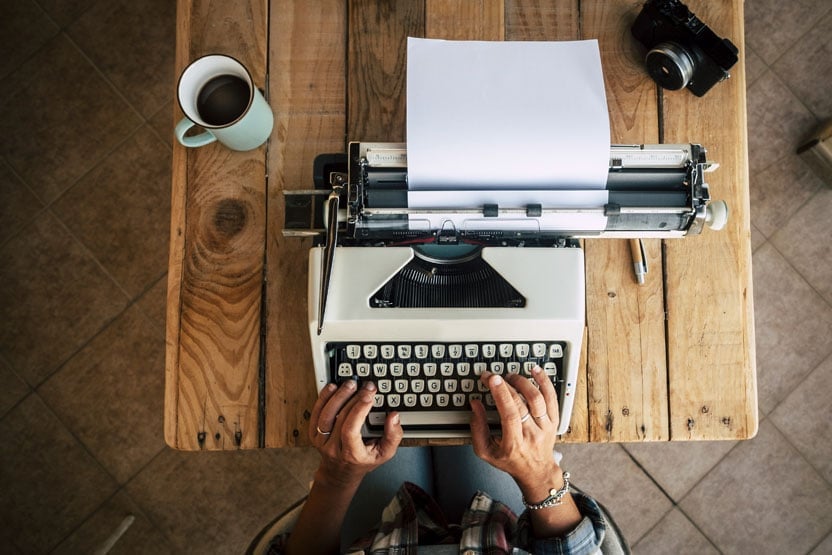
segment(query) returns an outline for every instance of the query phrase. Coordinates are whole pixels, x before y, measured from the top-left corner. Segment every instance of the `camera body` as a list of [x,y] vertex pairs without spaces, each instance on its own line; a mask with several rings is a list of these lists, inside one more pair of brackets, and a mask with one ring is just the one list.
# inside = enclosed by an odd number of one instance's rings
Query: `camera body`
[[717,83],[729,77],[728,71],[738,60],[738,49],[730,40],[721,38],[699,19],[680,0],[648,0],[631,28],[633,36],[647,48],[645,64],[651,77],[664,88],[676,90],[686,87],[697,96],[701,97]]

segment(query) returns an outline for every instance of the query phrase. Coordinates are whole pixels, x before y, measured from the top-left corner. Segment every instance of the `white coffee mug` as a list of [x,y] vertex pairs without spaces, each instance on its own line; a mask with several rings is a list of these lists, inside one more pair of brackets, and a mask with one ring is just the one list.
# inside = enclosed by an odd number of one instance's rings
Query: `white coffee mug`
[[[179,104],[185,116],[176,126],[175,133],[177,140],[186,147],[200,147],[218,140],[230,149],[244,151],[259,147],[268,139],[273,127],[273,113],[260,91],[254,84],[249,72],[239,61],[228,56],[215,54],[201,57],[190,64],[181,75],[177,88]],[[205,129],[203,133],[192,136],[185,135],[195,124]]]

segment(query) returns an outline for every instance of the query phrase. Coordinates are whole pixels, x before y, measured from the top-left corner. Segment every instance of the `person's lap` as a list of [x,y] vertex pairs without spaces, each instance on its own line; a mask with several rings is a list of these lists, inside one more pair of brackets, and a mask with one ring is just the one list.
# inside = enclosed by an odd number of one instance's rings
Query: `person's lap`
[[388,504],[404,481],[415,483],[435,498],[444,511],[449,522],[459,523],[474,494],[478,491],[485,491],[492,497],[506,504],[518,514],[523,508],[521,494],[514,481],[505,473],[495,468],[475,455],[470,445],[441,447],[399,447],[395,457],[366,476],[358,490],[348,510],[342,530],[342,547],[348,546],[352,541],[372,528],[380,519],[383,508]]

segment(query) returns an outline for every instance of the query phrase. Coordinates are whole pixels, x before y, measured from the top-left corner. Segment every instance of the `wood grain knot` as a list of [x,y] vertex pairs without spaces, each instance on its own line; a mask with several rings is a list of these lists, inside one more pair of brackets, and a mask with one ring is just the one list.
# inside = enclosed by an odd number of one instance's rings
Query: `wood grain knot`
[[218,203],[214,214],[213,223],[215,230],[228,239],[229,239],[240,233],[245,227],[247,219],[247,211],[244,203],[235,199],[224,199]]

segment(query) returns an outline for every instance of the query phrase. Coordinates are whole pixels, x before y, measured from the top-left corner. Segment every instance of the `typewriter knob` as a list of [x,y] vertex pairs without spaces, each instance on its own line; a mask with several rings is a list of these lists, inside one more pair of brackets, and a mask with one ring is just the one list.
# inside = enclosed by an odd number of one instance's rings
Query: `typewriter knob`
[[723,229],[728,220],[728,206],[726,202],[722,200],[710,202],[706,209],[706,216],[705,220],[711,230],[718,231]]

